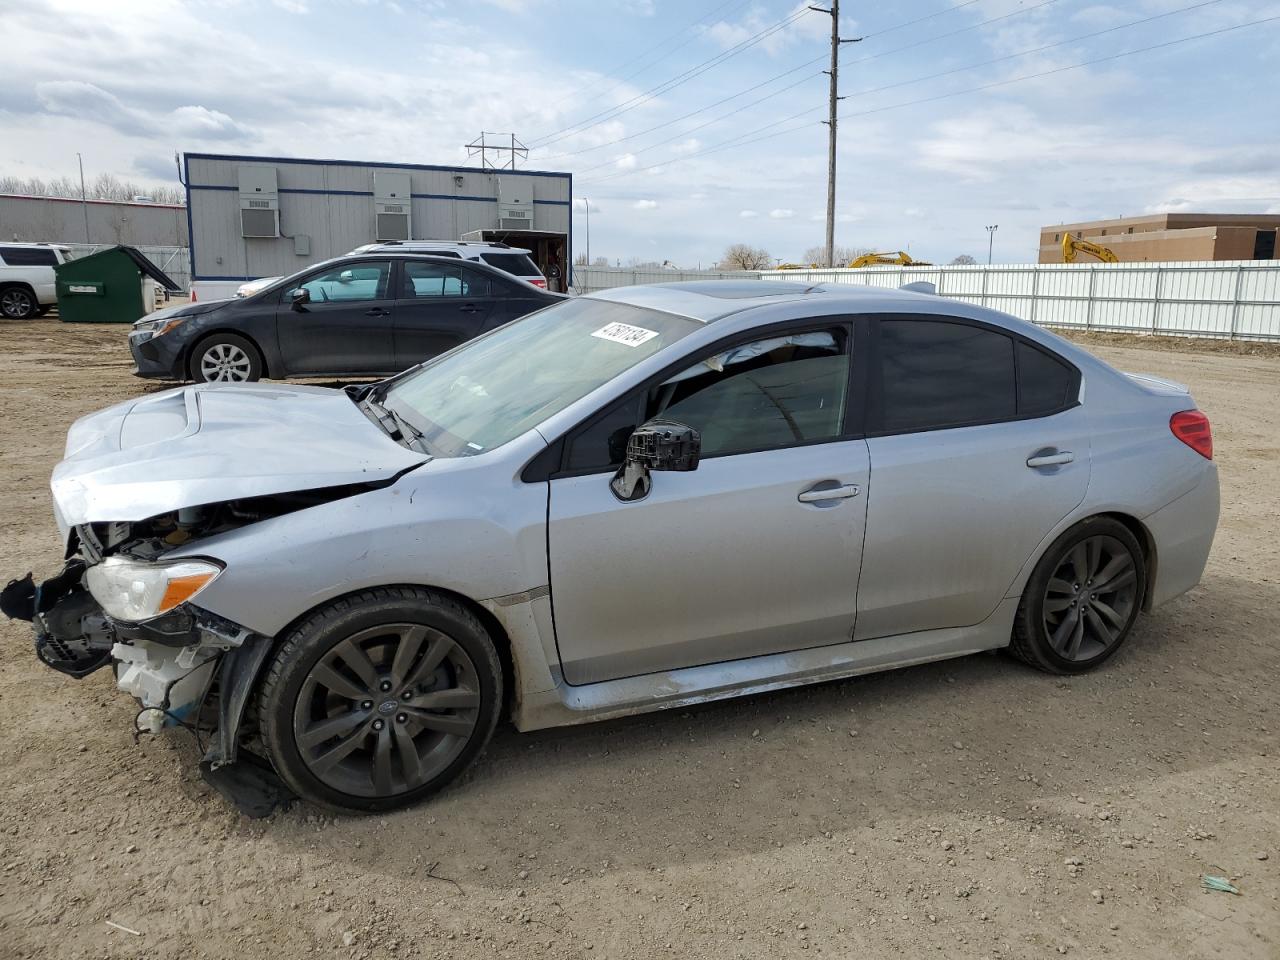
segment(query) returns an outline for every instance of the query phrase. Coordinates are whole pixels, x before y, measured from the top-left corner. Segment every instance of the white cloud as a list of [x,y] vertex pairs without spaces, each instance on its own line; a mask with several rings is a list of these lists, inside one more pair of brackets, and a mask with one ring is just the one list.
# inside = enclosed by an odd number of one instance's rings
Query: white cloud
[[615,161],[615,166],[620,170],[629,170],[634,169],[637,165],[637,159],[634,154],[627,153],[619,157]]
[[787,208],[775,208],[769,212],[769,218],[777,220],[791,219],[794,215],[794,210]]
[[759,215],[757,211],[750,209],[744,209],[739,212],[739,217],[742,219],[753,219],[758,217]]
[[647,211],[656,209],[659,205],[656,201],[649,199],[636,200],[632,205],[632,209],[639,211]]

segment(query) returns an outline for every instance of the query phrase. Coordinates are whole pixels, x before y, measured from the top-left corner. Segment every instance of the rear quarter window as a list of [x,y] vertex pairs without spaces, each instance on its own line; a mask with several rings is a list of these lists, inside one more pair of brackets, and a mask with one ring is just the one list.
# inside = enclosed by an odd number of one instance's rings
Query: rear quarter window
[[1019,415],[1026,417],[1044,416],[1064,409],[1074,402],[1078,388],[1078,378],[1075,370],[1064,362],[1044,351],[1020,341],[1017,347],[1019,386]]
[[59,263],[56,253],[53,249],[42,248],[0,247],[0,257],[7,266],[54,266]]
[[542,276],[540,271],[530,258],[524,254],[496,253],[483,253],[480,258],[489,265],[512,275],[522,277]]

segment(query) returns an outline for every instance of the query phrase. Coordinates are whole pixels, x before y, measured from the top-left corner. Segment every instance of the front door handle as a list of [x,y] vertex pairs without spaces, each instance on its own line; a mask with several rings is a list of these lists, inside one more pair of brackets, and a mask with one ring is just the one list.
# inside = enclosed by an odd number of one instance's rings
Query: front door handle
[[859,488],[855,483],[832,487],[814,487],[799,493],[796,499],[802,503],[811,503],[855,497],[860,493]]
[[365,311],[365,316],[376,317],[387,316],[390,312],[382,308],[375,308]]
[[472,313],[479,312],[480,308],[473,304],[467,304],[459,308],[461,312],[468,313]]
[[1037,456],[1033,456],[1026,461],[1026,466],[1034,468],[1061,465],[1073,462],[1075,456],[1069,450],[1055,453]]

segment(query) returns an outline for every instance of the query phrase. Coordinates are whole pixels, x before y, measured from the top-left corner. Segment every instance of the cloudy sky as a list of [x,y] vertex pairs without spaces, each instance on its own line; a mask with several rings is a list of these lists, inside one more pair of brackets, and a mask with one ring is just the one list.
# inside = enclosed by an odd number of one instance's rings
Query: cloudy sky
[[[577,229],[591,204],[591,255],[709,266],[731,241],[749,242],[791,261],[822,240],[826,190],[826,52],[831,20],[787,0],[209,0],[198,3],[84,0],[0,0],[6,79],[0,86],[0,174],[51,177],[76,174],[76,151],[83,152],[88,177],[105,172],[152,184],[175,182],[173,154],[181,150],[426,163],[466,163],[464,144],[482,131],[513,131],[533,148],[527,167],[573,171]],[[889,4],[845,1],[841,35],[866,38],[842,49],[837,242],[946,262],[960,253],[986,258],[986,224],[997,224],[996,260],[1033,261],[1041,224],[1160,211],[1280,212],[1280,131],[1274,97],[1280,26],[1277,0],[903,0]]]

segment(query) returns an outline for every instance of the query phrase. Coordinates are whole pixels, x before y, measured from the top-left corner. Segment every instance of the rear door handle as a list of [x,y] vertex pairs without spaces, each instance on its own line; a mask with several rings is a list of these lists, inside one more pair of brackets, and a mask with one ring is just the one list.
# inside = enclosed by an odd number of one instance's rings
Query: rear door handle
[[366,311],[364,315],[374,317],[387,316],[390,312],[382,308],[373,308]]
[[1071,463],[1074,459],[1073,453],[1069,451],[1063,451],[1061,452],[1031,457],[1026,461],[1026,465],[1033,468],[1060,465]]
[[842,486],[820,488],[815,486],[798,494],[797,500],[802,503],[811,503],[856,497],[859,493],[859,487],[854,484],[840,485]]
[[461,312],[468,313],[472,313],[479,312],[480,308],[473,304],[467,304],[459,308]]

